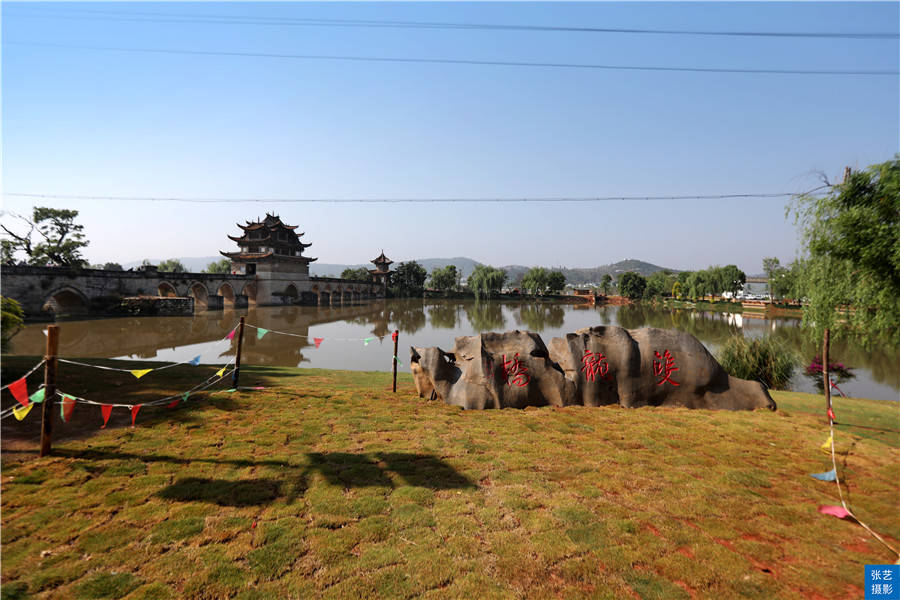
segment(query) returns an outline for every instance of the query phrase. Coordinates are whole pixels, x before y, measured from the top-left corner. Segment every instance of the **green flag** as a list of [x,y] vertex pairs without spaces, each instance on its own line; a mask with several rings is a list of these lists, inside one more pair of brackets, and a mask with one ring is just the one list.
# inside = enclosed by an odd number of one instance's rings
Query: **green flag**
[[257,328],[257,335],[258,339],[262,339],[269,331],[268,329],[261,328]]

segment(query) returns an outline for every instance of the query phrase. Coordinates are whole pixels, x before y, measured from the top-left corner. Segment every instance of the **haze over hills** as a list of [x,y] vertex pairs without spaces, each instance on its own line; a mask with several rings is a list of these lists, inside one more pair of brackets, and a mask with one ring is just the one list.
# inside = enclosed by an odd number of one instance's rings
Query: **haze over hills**
[[[664,270],[677,271],[635,259],[627,259],[615,263],[591,268],[546,267],[550,269],[560,270],[566,277],[567,284],[578,285],[600,282],[604,274],[609,273],[615,280],[619,274],[629,271],[634,271],[646,277],[657,271]],[[456,266],[462,273],[463,278],[469,277],[480,262],[466,257],[457,257],[453,258],[436,258],[416,259],[416,261],[430,273],[436,268],[442,268],[452,264]],[[346,268],[372,268],[371,263],[359,264],[314,263],[310,264],[310,274],[315,276],[330,277],[338,277]],[[176,258],[191,272],[201,272],[211,263],[220,260],[221,256],[212,256],[208,257],[180,257]],[[518,282],[530,267],[519,265],[509,265],[501,267],[506,272],[510,283]],[[140,265],[142,261],[133,261],[122,265],[126,270]],[[163,259],[150,259],[152,264],[158,264]],[[395,268],[401,261],[396,261],[391,267]]]

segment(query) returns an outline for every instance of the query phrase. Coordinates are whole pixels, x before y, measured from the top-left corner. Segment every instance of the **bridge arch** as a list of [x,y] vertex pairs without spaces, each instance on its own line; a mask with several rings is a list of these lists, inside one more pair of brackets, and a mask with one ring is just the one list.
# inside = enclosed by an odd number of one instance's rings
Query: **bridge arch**
[[233,308],[235,304],[235,293],[230,283],[226,282],[220,285],[217,291],[218,295],[222,296],[223,300],[223,306],[226,308]]
[[63,286],[49,294],[42,305],[42,311],[52,313],[56,316],[61,315],[82,314],[88,312],[90,303],[85,294],[76,288],[69,286]]
[[296,284],[290,283],[285,289],[282,296],[282,302],[286,304],[296,304],[298,300],[299,296],[298,290]]
[[178,296],[175,286],[167,281],[161,281],[158,286],[157,291],[158,296],[163,297],[174,297]]
[[257,286],[255,281],[252,281],[245,284],[242,290],[241,294],[247,296],[248,305],[253,306],[257,305]]
[[188,295],[194,298],[194,304],[195,310],[207,310],[209,293],[206,287],[202,283],[194,281],[196,282],[192,282],[188,290]]

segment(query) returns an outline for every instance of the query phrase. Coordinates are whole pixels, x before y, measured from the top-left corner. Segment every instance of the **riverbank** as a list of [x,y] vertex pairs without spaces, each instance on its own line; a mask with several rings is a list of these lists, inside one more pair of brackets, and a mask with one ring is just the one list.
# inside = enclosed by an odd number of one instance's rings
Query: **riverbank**
[[[128,409],[114,409],[109,430],[101,430],[100,407],[78,404],[71,423],[55,422],[55,456],[34,459],[34,434],[14,439],[11,429],[34,427],[40,417],[37,409],[22,422],[2,421],[3,595],[9,597],[201,598],[368,597],[635,597],[863,597],[863,565],[896,560],[857,525],[817,513],[818,504],[838,504],[836,487],[807,475],[830,469],[830,458],[818,448],[827,436],[821,397],[776,392],[777,413],[574,407],[468,412],[416,397],[410,375],[402,374],[397,395],[390,393],[390,374],[250,366],[242,370],[241,385],[266,389],[200,394],[175,408],[142,409],[132,430]],[[897,406],[888,402],[837,399],[837,419],[876,429],[837,427],[838,470],[850,491],[850,503],[861,518],[896,546],[900,528],[895,509],[899,435],[883,429],[896,427]],[[66,367],[60,371],[60,389],[100,401],[132,403],[183,391],[215,367],[176,367],[135,379],[129,374]],[[3,381],[8,382],[33,364],[32,358],[3,357]]]

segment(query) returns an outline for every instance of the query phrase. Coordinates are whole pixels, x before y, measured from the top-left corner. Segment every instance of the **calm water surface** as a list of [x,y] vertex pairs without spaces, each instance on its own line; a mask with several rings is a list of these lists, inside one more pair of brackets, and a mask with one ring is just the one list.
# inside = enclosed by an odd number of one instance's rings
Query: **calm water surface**
[[[733,333],[755,337],[770,334],[789,348],[802,354],[807,363],[819,350],[801,335],[798,318],[761,319],[723,313],[660,309],[644,306],[604,306],[456,301],[415,300],[382,301],[345,307],[271,307],[203,313],[190,317],[133,317],[60,322],[61,357],[93,357],[164,361],[186,361],[199,354],[203,364],[225,364],[233,354],[236,342],[223,339],[243,315],[247,323],[272,330],[259,340],[255,328],[246,328],[242,357],[243,364],[388,371],[391,367],[392,347],[390,332],[400,330],[399,360],[408,369],[409,346],[438,346],[449,351],[457,336],[472,335],[482,331],[528,330],[539,333],[547,345],[551,339],[587,326],[618,325],[628,328],[654,327],[679,329],[693,334],[714,353]],[[856,345],[838,342],[832,346],[832,360],[854,367],[856,378],[839,386],[848,396],[900,400],[900,352],[876,348],[869,352]],[[13,339],[13,354],[40,355],[45,349],[44,324],[29,324]],[[791,384],[793,390],[813,392],[812,383],[798,372]],[[309,338],[277,335],[275,330]],[[325,338],[317,349],[313,338]],[[366,346],[364,338],[375,338]]]

